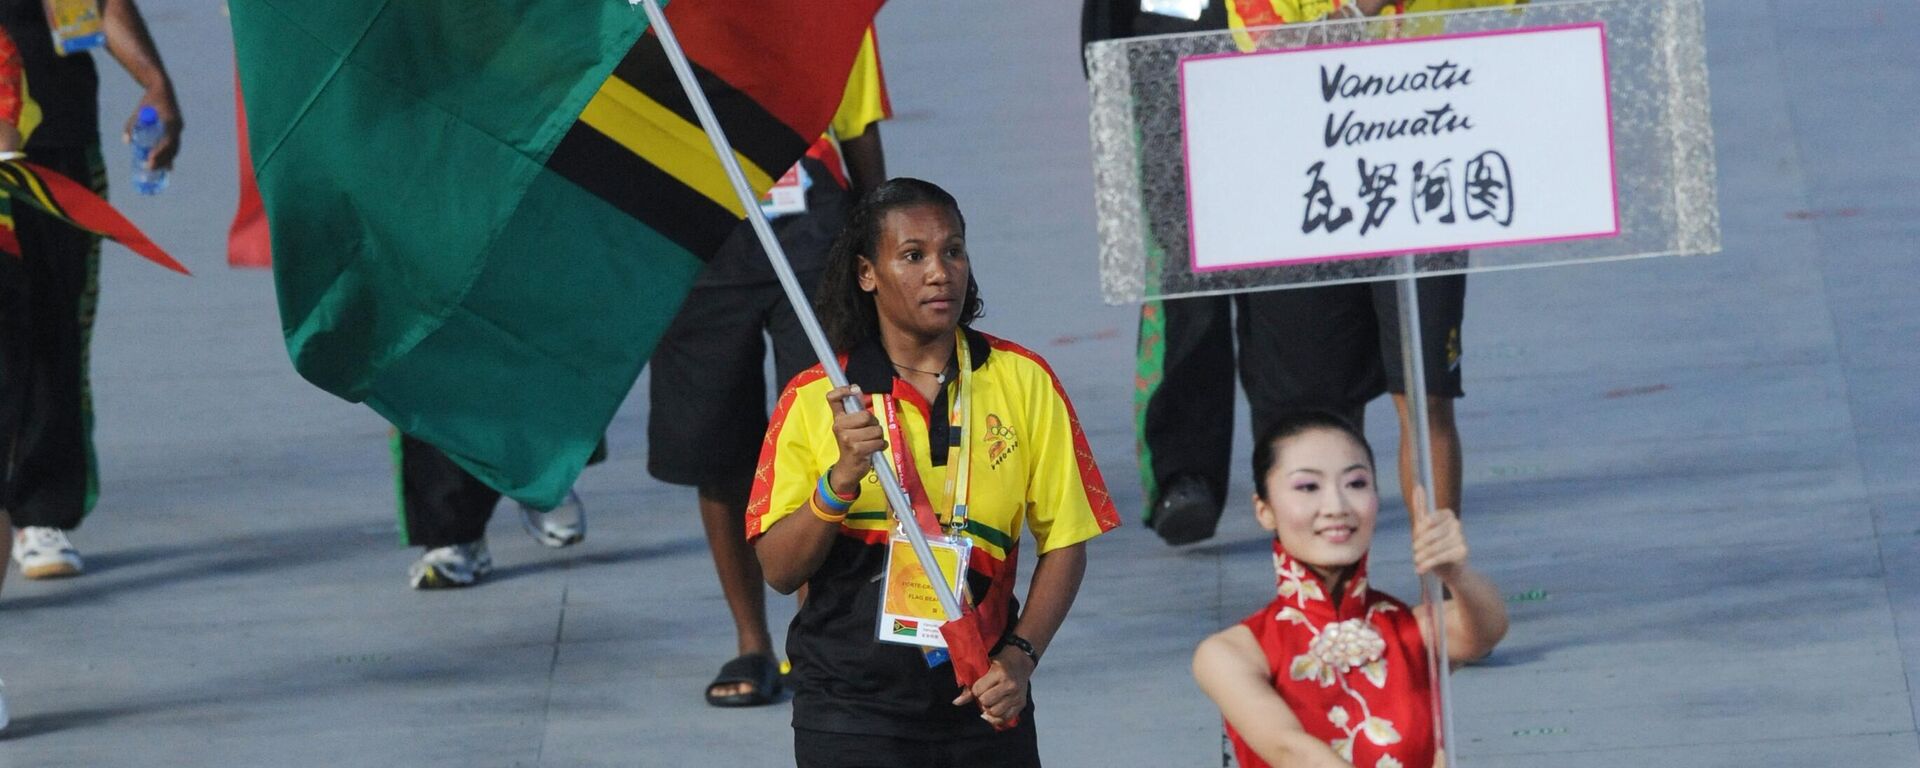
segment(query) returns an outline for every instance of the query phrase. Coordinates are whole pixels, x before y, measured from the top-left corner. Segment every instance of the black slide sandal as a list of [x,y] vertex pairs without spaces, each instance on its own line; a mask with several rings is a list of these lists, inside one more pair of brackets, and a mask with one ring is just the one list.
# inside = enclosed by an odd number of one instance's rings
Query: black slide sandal
[[[717,707],[745,707],[766,705],[774,702],[781,689],[779,662],[771,654],[757,653],[739,656],[725,663],[714,680],[708,686],[705,698],[710,705]],[[750,692],[725,695],[716,695],[715,688],[746,683],[754,688]]]

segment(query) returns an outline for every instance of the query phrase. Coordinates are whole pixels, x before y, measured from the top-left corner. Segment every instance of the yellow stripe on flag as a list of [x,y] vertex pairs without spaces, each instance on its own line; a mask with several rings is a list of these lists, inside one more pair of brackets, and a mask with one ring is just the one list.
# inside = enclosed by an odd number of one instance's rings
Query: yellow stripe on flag
[[[688,122],[644,93],[616,77],[609,77],[585,108],[579,119],[740,218],[746,215],[721,166],[712,156],[711,147],[703,130],[698,126]],[[736,151],[735,155],[756,194],[771,188],[774,182],[772,177]]]

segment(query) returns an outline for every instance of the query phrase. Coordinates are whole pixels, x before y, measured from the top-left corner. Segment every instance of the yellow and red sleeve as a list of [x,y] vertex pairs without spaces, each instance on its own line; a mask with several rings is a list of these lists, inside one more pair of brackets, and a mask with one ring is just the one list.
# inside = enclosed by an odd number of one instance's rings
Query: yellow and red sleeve
[[1030,400],[1028,412],[1033,450],[1028,457],[1033,464],[1027,492],[1028,513],[1026,523],[1042,554],[1086,541],[1120,526],[1120,519],[1073,408],[1057,377],[1041,357],[1015,343],[994,339],[994,351],[1024,358],[1032,363],[1032,378],[1021,385]]
[[781,395],[765,435],[746,512],[746,537],[753,541],[806,502],[815,489],[819,477],[828,465],[820,459],[821,447],[815,444],[824,438],[835,451],[830,421],[823,421],[827,409],[824,397],[830,386],[822,369],[817,365],[796,376]]

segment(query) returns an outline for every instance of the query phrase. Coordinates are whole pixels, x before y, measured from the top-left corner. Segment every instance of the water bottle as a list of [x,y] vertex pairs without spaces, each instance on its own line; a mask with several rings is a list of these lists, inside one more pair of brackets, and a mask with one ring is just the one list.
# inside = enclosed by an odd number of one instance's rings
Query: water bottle
[[132,180],[137,191],[143,195],[157,195],[166,188],[168,181],[168,170],[147,168],[147,161],[153,148],[165,136],[165,130],[155,109],[151,106],[141,106],[131,133],[132,159]]

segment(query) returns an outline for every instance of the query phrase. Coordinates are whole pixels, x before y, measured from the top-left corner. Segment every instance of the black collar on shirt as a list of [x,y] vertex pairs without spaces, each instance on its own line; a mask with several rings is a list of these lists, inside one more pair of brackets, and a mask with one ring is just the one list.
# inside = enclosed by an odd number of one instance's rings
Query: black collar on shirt
[[[932,466],[945,466],[952,438],[947,417],[947,387],[942,387],[933,403],[923,403],[911,384],[897,390],[894,383],[899,377],[877,334],[848,353],[846,371],[849,381],[866,393],[901,394],[911,392],[912,399],[923,406],[928,416],[929,458]],[[977,370],[986,363],[990,350],[989,344],[984,335],[970,328],[964,328],[969,349],[970,369]]]
[[[868,393],[891,393],[897,374],[877,334],[849,352],[846,368],[849,381]],[[990,350],[988,342],[984,335],[970,328],[963,328],[969,348],[972,370],[977,370],[986,362]]]

